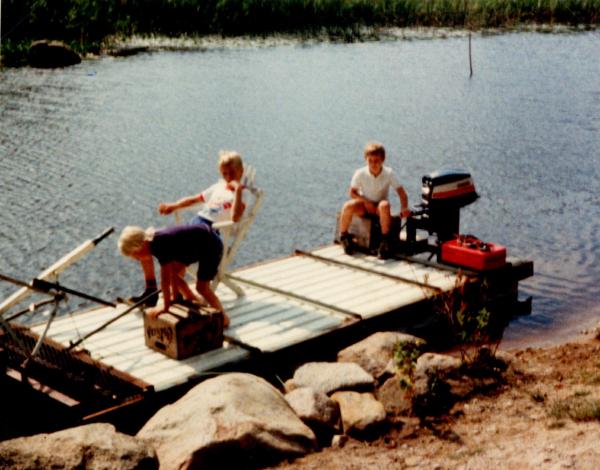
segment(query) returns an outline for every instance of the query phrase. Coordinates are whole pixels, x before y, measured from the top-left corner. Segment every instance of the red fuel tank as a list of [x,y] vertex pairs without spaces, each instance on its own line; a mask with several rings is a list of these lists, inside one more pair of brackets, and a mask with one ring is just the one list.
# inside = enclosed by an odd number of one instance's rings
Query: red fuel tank
[[441,246],[441,260],[442,262],[479,271],[489,270],[499,268],[505,265],[506,261],[506,247],[496,244],[483,242],[475,237],[470,235],[461,235],[455,239],[444,242]]

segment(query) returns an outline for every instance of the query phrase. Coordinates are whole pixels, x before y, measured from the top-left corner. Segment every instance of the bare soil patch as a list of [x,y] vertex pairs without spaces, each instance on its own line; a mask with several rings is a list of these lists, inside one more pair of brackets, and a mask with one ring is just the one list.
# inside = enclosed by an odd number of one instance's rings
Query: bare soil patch
[[349,438],[342,447],[328,447],[318,452],[270,468],[280,470],[303,469],[440,469],[566,469],[600,469],[600,340],[588,337],[557,346],[545,348],[530,348],[510,351],[515,357],[514,370],[507,374],[507,382],[494,391],[474,396],[467,401],[457,403],[445,417],[421,423],[417,418],[405,417],[395,419],[386,431],[373,440],[364,442]]

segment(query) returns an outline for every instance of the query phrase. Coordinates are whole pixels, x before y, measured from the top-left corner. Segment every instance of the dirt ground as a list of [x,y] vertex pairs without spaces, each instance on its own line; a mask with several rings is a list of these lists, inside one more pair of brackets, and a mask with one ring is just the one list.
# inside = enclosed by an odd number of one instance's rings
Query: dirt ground
[[600,341],[590,334],[562,345],[540,349],[509,350],[515,358],[515,370],[508,374],[507,381],[496,390],[485,395],[477,395],[467,401],[456,404],[448,416],[422,425],[416,418],[398,418],[384,434],[368,443],[350,439],[341,447],[330,447],[290,462],[284,462],[270,469],[284,470],[301,469],[376,469],[380,470],[395,469],[512,469],[516,470],[539,469],[551,470],[558,469],[596,470],[600,468]]

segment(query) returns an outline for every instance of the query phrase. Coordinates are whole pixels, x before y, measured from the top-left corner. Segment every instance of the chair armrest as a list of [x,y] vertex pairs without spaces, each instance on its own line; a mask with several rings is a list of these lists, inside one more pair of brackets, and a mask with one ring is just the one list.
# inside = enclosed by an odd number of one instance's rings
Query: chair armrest
[[229,221],[225,221],[214,223],[212,225],[213,228],[218,230],[234,226],[237,222],[234,222],[230,220]]

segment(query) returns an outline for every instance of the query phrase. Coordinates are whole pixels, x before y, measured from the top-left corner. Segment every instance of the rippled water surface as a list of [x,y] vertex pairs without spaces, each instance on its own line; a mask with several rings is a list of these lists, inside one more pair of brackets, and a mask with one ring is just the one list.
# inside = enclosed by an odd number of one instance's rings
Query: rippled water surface
[[[600,32],[552,35],[528,33],[473,38],[474,77],[469,80],[466,38],[336,45],[332,44],[223,49],[201,52],[161,52],[122,59],[102,58],[62,70],[0,70],[0,214],[0,273],[28,280],[76,245],[113,225],[118,231],[127,224],[160,226],[170,222],[155,213],[157,203],[198,192],[217,178],[216,159],[219,148],[235,148],[258,169],[259,184],[266,190],[266,202],[237,260],[237,266],[287,254],[296,248],[309,248],[332,241],[335,214],[345,199],[351,173],[362,164],[362,148],[368,139],[382,140],[389,152],[388,162],[399,173],[413,203],[418,202],[421,175],[440,168],[463,167],[471,171],[482,198],[462,211],[461,231],[507,245],[509,254],[534,260],[536,276],[521,284],[522,297],[533,295],[533,314],[514,320],[505,336],[508,341],[536,342],[576,331],[600,313],[597,300],[600,281]],[[119,256],[114,234],[60,277],[63,284],[111,299],[137,292],[142,282],[136,264]],[[9,294],[14,287],[0,282],[0,298]],[[80,301],[72,297],[69,306],[79,308]]]

